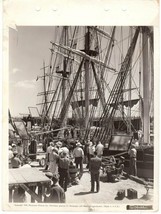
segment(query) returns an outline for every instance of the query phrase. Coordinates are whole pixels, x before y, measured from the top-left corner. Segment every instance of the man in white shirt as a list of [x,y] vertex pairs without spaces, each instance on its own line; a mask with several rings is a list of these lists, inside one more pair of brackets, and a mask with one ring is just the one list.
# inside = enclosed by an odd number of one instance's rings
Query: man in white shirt
[[137,176],[137,168],[136,164],[137,158],[136,160],[137,156],[137,151],[135,147],[135,145],[131,145],[131,147],[128,153],[130,157],[130,174],[136,176]]
[[83,173],[83,166],[84,152],[82,148],[81,149],[81,145],[79,141],[76,145],[76,147],[73,151],[73,155],[75,159],[76,166],[78,169],[78,165],[80,165],[80,174],[79,178],[81,178]]
[[96,146],[92,143],[94,142],[89,141],[89,153],[91,157],[94,157],[95,147]]
[[103,154],[104,147],[102,143],[99,141],[96,147],[97,156],[101,158]]
[[46,165],[45,170],[47,170],[50,162],[51,157],[50,157],[52,153],[54,147],[54,143],[52,142],[50,142],[50,146],[47,147],[46,156]]

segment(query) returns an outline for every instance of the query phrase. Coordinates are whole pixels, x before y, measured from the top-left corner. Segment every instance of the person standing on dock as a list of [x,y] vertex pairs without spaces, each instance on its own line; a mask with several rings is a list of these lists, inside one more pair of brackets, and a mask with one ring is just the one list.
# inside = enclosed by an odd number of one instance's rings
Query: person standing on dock
[[91,182],[91,192],[94,192],[95,183],[96,181],[96,192],[99,192],[100,188],[100,176],[101,160],[102,159],[97,156],[97,152],[94,152],[94,156],[95,157],[91,158],[89,168],[90,166]]
[[136,164],[137,156],[137,151],[135,147],[135,145],[131,145],[131,147],[128,153],[130,157],[130,174],[136,176],[137,176],[137,168]]
[[59,157],[58,152],[58,150],[57,149],[53,147],[52,152],[50,154],[50,158],[49,167],[48,167],[50,172],[54,173],[52,174],[54,175],[58,175],[58,163],[57,165]]
[[59,177],[60,175],[59,180],[59,182],[60,186],[64,189],[65,193],[67,191],[67,187],[69,179],[69,164],[70,164],[68,156],[67,158],[67,154],[66,152],[62,152],[59,156],[58,163],[58,167]]
[[88,143],[89,141],[89,164],[88,165],[90,171],[90,162],[91,158],[95,156],[94,154],[95,150],[95,144],[89,140]]
[[76,147],[73,151],[73,155],[75,159],[75,162],[77,169],[79,165],[80,167],[80,173],[79,178],[81,178],[83,174],[83,166],[84,152],[82,148],[80,147],[82,146],[80,142],[79,141],[76,145]]
[[47,147],[46,154],[46,165],[45,170],[47,170],[49,166],[51,157],[53,155],[51,155],[53,151],[54,145],[55,144],[51,141],[49,146]]
[[97,156],[101,158],[103,154],[104,147],[102,143],[100,142],[102,141],[99,141],[96,147]]
[[90,156],[89,153],[89,144],[91,144],[87,141],[86,143],[85,141],[84,153],[85,157],[85,161],[87,164],[86,168],[88,169],[89,167]]

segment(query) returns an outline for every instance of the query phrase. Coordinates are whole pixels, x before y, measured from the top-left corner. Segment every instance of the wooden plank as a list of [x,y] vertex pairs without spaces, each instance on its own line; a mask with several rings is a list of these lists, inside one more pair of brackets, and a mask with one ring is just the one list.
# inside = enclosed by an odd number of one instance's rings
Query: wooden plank
[[32,198],[38,202],[43,202],[41,200],[36,193],[31,190],[32,189],[28,187],[24,184],[19,185],[27,192],[31,195]]
[[27,183],[35,182],[35,178],[37,180],[39,180],[39,176],[40,176],[38,172],[37,174],[37,169],[35,174],[35,169],[34,171],[32,167],[30,170],[26,170],[26,169],[21,170],[21,172],[20,172],[23,178],[25,179],[26,183]]
[[20,173],[19,169],[20,171],[19,167],[18,169],[13,169],[9,170],[9,174],[10,172],[9,177],[11,175],[13,177],[17,184],[20,183],[25,183],[25,181],[21,174]]
[[29,182],[39,182],[50,181],[50,179],[37,169],[33,168],[29,169],[31,170],[24,170],[23,172],[26,177],[26,178],[28,181]]
[[37,169],[33,168],[20,168],[16,169],[9,169],[9,184],[14,184],[31,183],[35,183],[42,182],[46,183],[50,182],[50,179],[47,177],[41,172]]
[[15,178],[14,179],[14,175],[12,175],[12,171],[9,171],[9,184],[13,184],[17,182]]

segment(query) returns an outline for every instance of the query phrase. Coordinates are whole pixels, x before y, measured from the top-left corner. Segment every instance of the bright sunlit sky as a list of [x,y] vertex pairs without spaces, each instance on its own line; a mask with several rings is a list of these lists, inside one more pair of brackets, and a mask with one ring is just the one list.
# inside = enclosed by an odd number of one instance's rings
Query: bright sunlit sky
[[9,76],[10,80],[9,91],[9,106],[12,116],[19,116],[19,113],[28,113],[28,106],[35,107],[37,102],[37,93],[41,91],[39,91],[38,82],[36,82],[37,75],[42,75],[42,71],[40,69],[43,64],[44,59],[48,64],[50,53],[49,49],[51,46],[50,42],[53,38],[54,34],[54,27],[17,27],[17,31],[10,28],[9,33]]

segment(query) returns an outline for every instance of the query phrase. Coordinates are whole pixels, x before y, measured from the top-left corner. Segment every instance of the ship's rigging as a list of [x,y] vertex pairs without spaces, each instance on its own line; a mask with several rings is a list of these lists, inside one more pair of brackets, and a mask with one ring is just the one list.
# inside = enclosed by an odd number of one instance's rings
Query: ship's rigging
[[[138,114],[139,117],[144,116],[143,124],[146,123],[146,127],[140,125],[139,129],[148,130],[144,132],[148,136],[150,123],[149,114],[153,101],[153,77],[149,80],[144,70],[148,70],[149,74],[153,76],[153,32],[151,28],[147,27],[130,27],[128,36],[128,27],[96,27],[92,26],[84,27],[72,27],[67,26],[57,28],[57,34],[61,32],[59,41],[57,36],[55,40],[51,42],[51,57],[48,67],[43,62],[43,76],[39,75],[37,79],[43,79],[44,90],[37,95],[42,98],[41,105],[41,109],[42,125],[49,124],[50,130],[56,126],[63,127],[67,125],[69,117],[74,119],[75,125],[84,131],[83,138],[86,139],[90,137],[90,128],[93,124],[94,119],[97,117],[97,127],[92,137],[100,140],[104,142],[108,139],[114,130],[114,118],[120,115],[125,126],[127,132],[135,131],[135,128],[131,121],[133,114],[131,110],[133,106],[142,106],[144,110],[142,115]],[[150,92],[149,85],[144,88],[140,88],[140,82],[142,78],[147,82],[151,81]],[[122,34],[120,41],[118,41],[118,31]],[[123,38],[123,31],[126,32],[125,38]],[[148,65],[148,59],[151,54],[150,62]],[[151,96],[149,98],[148,91]],[[146,98],[147,102],[143,102]],[[152,68],[149,69],[149,64]],[[141,43],[141,50],[139,49]],[[150,54],[146,55],[148,51]],[[148,137],[146,141],[148,144]]]

